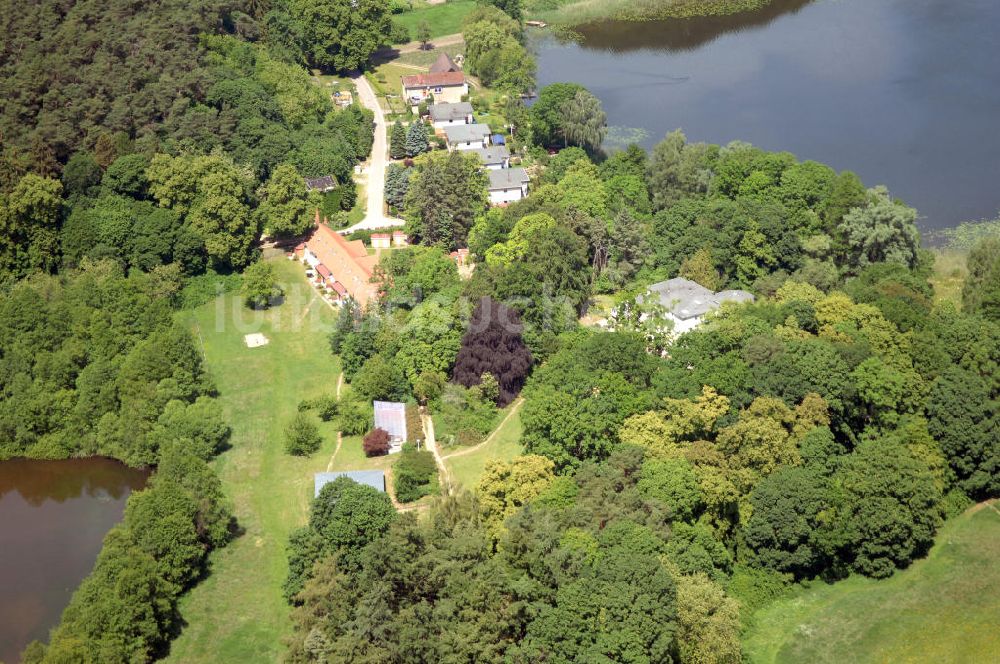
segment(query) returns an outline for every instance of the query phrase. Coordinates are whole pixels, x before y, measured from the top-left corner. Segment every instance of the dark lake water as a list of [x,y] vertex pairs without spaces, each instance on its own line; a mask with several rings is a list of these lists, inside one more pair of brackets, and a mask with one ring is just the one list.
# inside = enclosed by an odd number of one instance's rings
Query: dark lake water
[[128,494],[145,485],[148,473],[130,468],[111,460],[97,458],[56,461],[13,460],[0,462],[0,660],[9,664],[19,661],[19,653],[33,639],[47,639],[48,630],[57,623],[74,590],[91,571],[107,532],[121,520]]
[[537,41],[540,85],[562,81],[580,82],[600,97],[613,127],[644,130],[638,142],[650,148],[672,129],[682,128],[691,141],[723,143],[738,139],[857,172],[868,185],[882,184],[919,210],[924,231],[944,228],[963,221],[997,216],[1000,200],[1000,0],[776,0],[763,11],[736,16],[640,23],[606,22],[581,27],[581,42],[561,44],[550,38]]

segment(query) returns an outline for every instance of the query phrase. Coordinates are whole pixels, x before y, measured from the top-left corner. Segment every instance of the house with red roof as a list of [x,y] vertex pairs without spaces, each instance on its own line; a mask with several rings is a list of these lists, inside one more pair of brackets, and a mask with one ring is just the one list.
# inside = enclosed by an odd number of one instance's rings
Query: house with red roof
[[370,254],[364,244],[358,240],[349,241],[329,227],[325,220],[320,221],[319,211],[316,211],[316,226],[312,234],[306,242],[296,247],[296,252],[308,266],[315,271],[314,281],[318,285],[331,289],[339,301],[350,296],[363,307],[378,296],[379,286],[371,280],[378,257]]
[[463,72],[459,71],[445,71],[447,72],[422,73],[402,77],[402,93],[405,101],[415,107],[432,96],[436,103],[458,103],[462,101],[462,97],[468,94],[469,88]]

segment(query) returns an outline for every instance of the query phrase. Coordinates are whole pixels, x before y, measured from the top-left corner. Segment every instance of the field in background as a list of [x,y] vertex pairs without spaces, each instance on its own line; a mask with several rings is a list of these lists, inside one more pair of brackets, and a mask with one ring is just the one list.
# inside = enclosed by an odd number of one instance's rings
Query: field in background
[[462,31],[462,22],[466,15],[476,7],[476,2],[472,0],[454,0],[441,4],[425,6],[393,16],[393,20],[408,29],[411,40],[416,40],[418,26],[422,21],[426,21],[430,28],[432,38],[458,33]]
[[744,646],[750,661],[759,664],[801,663],[822,664],[893,662],[928,662],[945,663],[997,661],[1000,643],[996,622],[1000,612],[1000,564],[1000,512],[991,504],[981,503],[943,526],[929,555],[886,581],[853,578],[831,585],[819,584],[793,597],[780,601],[756,614]]
[[528,0],[525,11],[530,18],[539,19],[562,26],[580,25],[594,21],[613,19],[638,21],[718,15],[725,15],[756,10],[769,4],[772,0],[554,0],[543,0],[539,2]]
[[[319,423],[324,442],[321,450],[309,458],[287,456],[283,448],[283,430],[301,400],[334,392],[340,370],[337,358],[330,353],[326,337],[336,315],[306,284],[301,264],[283,259],[274,259],[276,275],[288,294],[285,303],[265,312],[251,312],[243,306],[238,295],[226,295],[195,310],[179,314],[180,320],[191,328],[204,351],[206,365],[217,384],[226,418],[233,428],[231,447],[214,462],[244,533],[227,547],[211,554],[209,576],[182,599],[181,613],[188,625],[172,645],[168,661],[182,663],[275,662],[281,660],[283,638],[291,633],[288,607],[280,592],[287,570],[285,547],[289,533],[305,523],[313,489],[313,473],[326,469],[337,439],[333,423]],[[268,345],[249,350],[244,344],[244,334],[262,332],[269,340]],[[361,446],[356,439],[343,441],[345,446]]]

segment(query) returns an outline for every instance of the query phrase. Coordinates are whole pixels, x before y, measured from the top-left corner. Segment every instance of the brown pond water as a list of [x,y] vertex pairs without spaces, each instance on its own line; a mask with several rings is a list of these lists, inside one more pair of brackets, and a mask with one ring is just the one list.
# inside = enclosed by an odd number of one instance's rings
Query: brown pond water
[[32,639],[47,640],[48,630],[57,623],[74,590],[92,569],[106,533],[121,520],[129,493],[145,486],[149,472],[129,468],[113,460],[94,458],[54,461],[16,459],[0,462],[0,661],[12,664],[18,661],[20,652]]
[[769,150],[788,150],[801,157],[856,171],[869,186],[882,183],[924,215],[919,223],[923,231],[939,230],[962,221],[997,216],[1000,198],[1000,0],[775,0],[761,11],[732,16],[634,23],[609,21],[580,26],[578,43],[559,43],[553,39],[536,39],[539,85],[560,81],[580,82],[600,98],[615,130],[610,138],[620,145],[635,140],[649,148],[674,128],[682,128],[690,140],[723,144],[739,138]]

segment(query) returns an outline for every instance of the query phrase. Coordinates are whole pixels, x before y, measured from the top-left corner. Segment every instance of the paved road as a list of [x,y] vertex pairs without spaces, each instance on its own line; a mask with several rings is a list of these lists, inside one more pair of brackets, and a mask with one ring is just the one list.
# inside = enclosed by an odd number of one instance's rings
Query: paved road
[[373,89],[363,74],[357,73],[350,76],[357,88],[359,100],[363,106],[373,111],[375,127],[374,140],[370,160],[363,166],[363,171],[366,175],[366,216],[362,221],[338,232],[345,234],[361,229],[371,229],[405,225],[403,220],[386,217],[384,213],[384,193],[385,171],[388,159],[387,148],[387,129],[384,114]]

